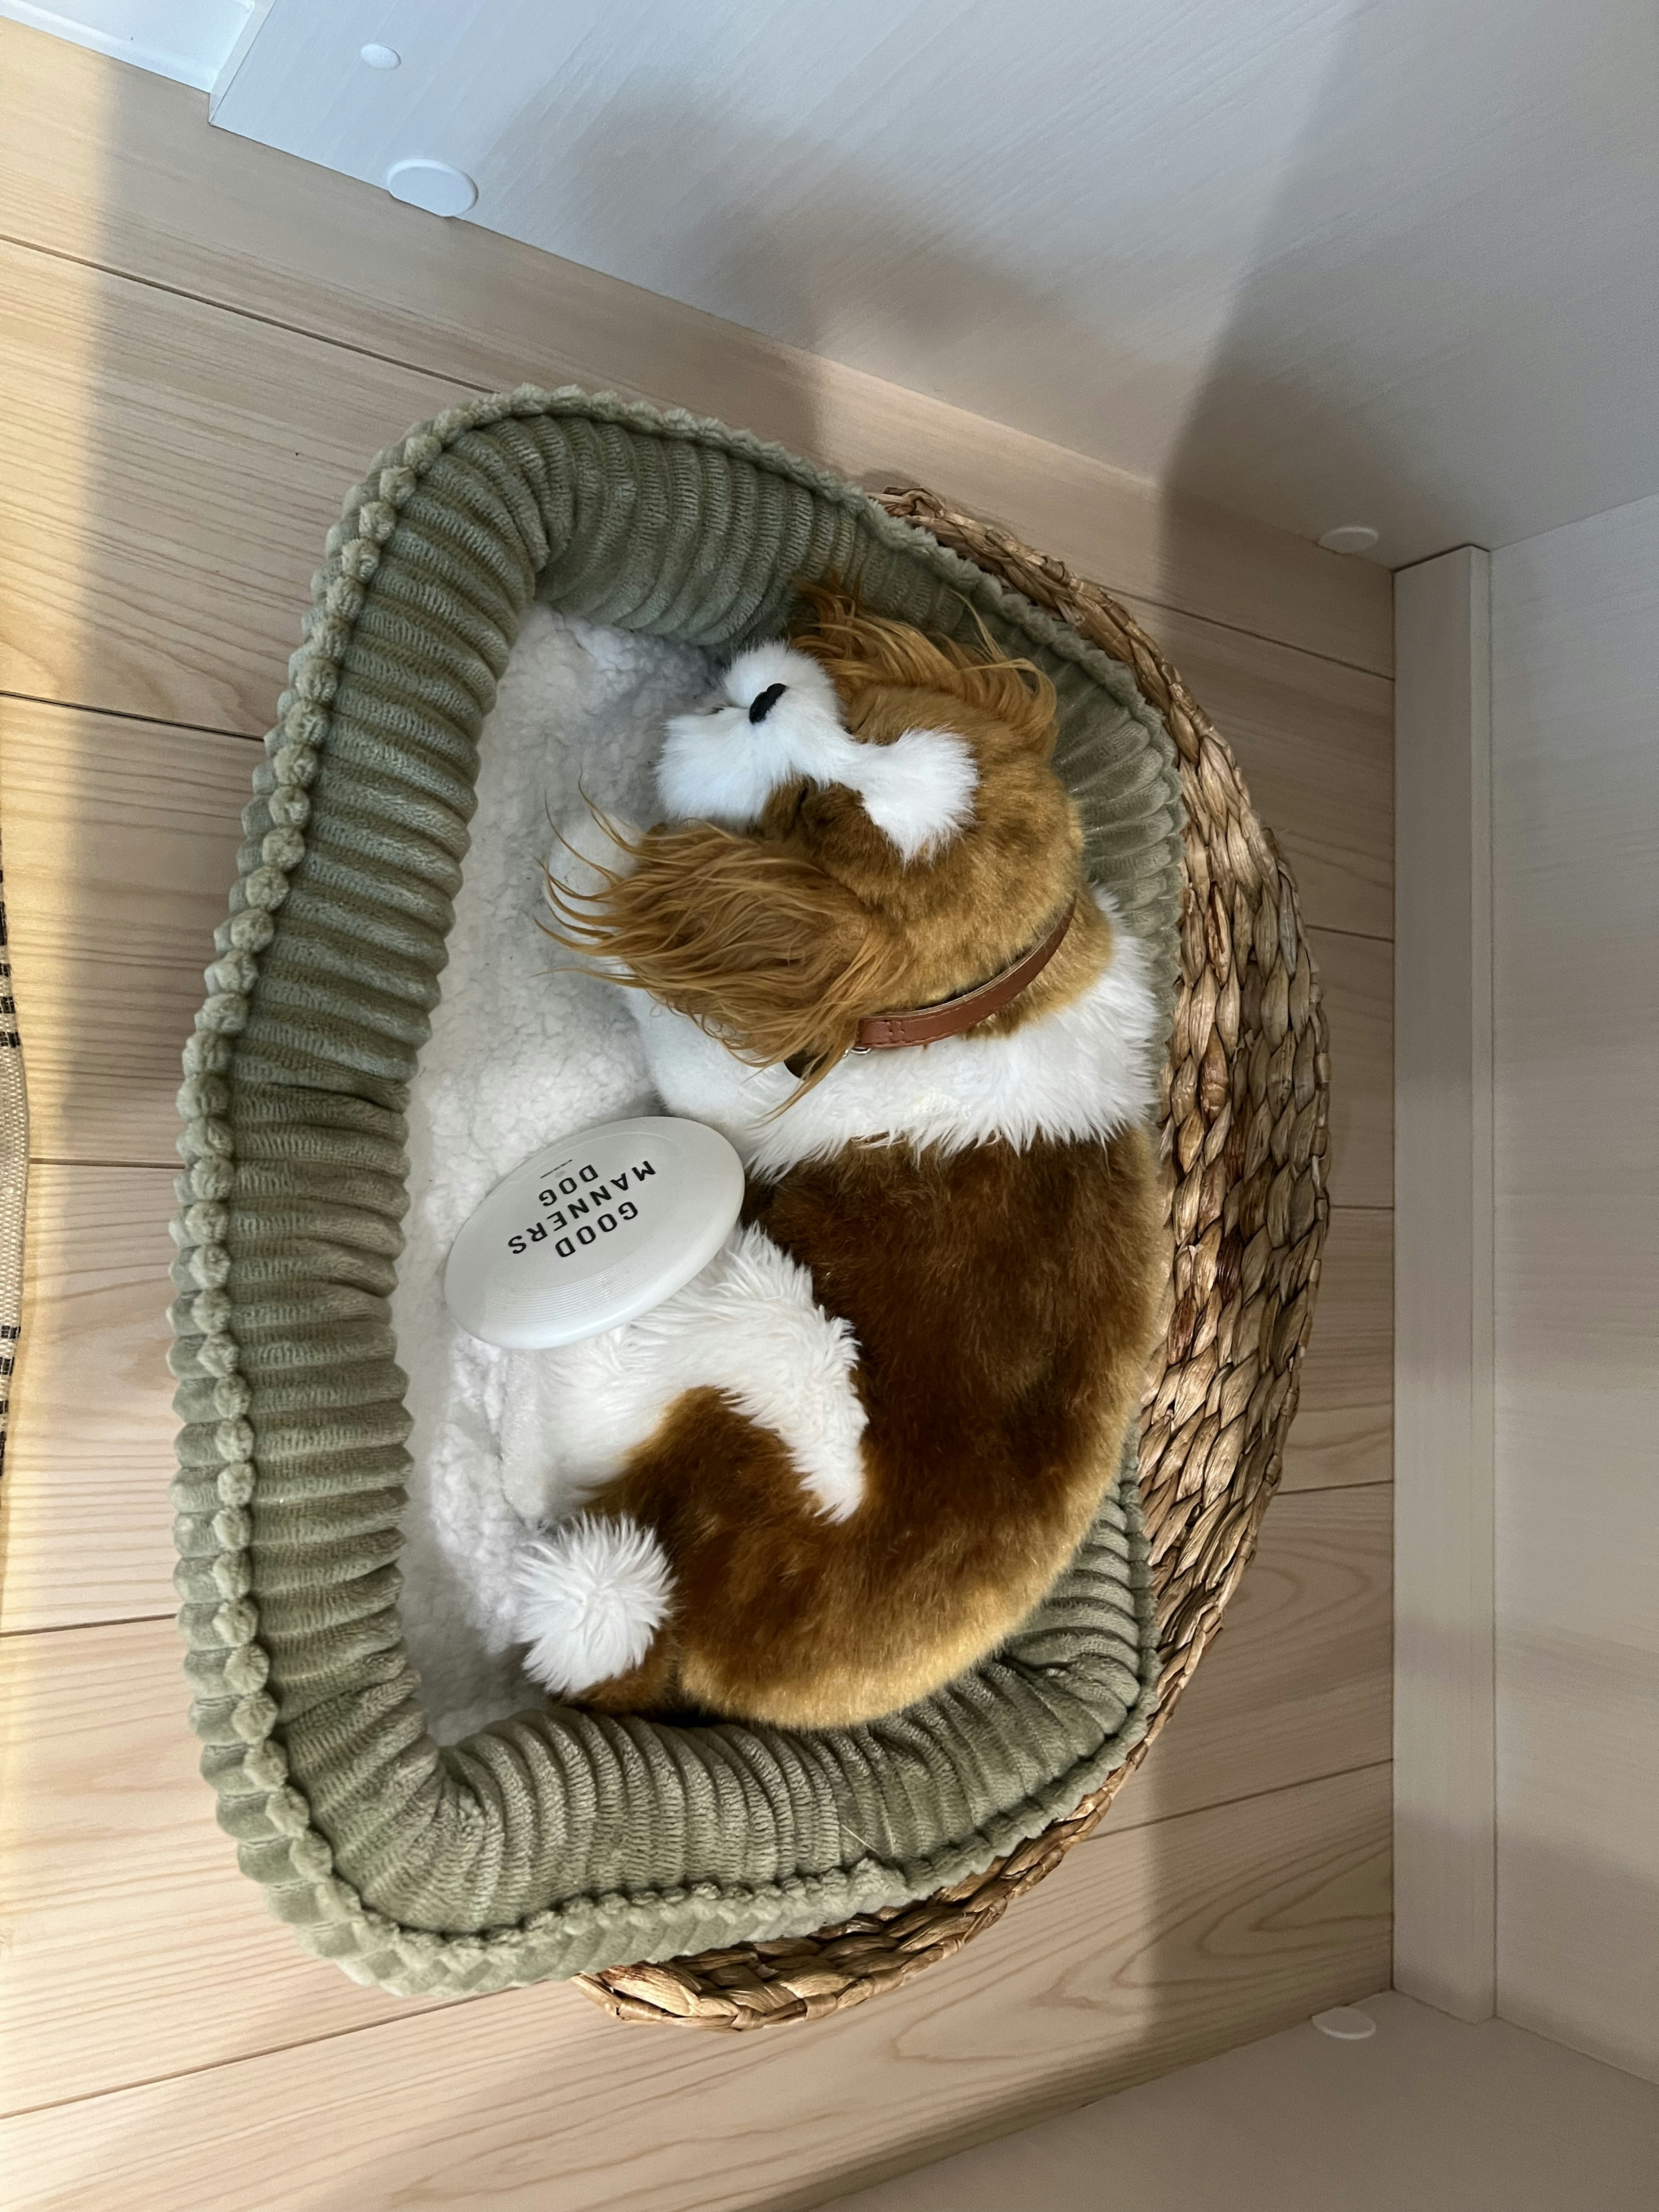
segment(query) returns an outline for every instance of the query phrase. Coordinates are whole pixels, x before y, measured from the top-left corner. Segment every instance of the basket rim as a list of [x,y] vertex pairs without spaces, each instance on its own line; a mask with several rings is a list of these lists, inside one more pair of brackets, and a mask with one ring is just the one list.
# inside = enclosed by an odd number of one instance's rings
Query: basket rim
[[[186,1058],[180,1104],[187,1121],[178,1242],[175,1370],[180,1375],[179,1582],[204,1771],[221,1791],[221,1820],[241,1842],[243,1864],[310,1948],[390,1988],[470,1990],[501,1986],[561,1969],[518,1965],[514,1945],[545,1937],[562,1905],[488,1923],[480,1934],[450,1934],[376,1910],[347,1879],[289,1756],[261,1632],[254,1515],[255,1428],[226,1285],[231,1265],[227,1223],[237,1143],[228,1080],[258,981],[261,954],[279,935],[272,919],[302,858],[319,747],[368,583],[428,466],[468,433],[551,413],[647,430],[653,437],[718,443],[875,524],[909,560],[921,533],[878,509],[859,489],[737,431],[569,389],[553,395],[530,387],[453,407],[380,457],[331,534],[306,632],[256,785],[236,898]],[[1054,636],[1063,658],[1082,666],[1165,747],[1168,738],[1121,673],[1106,656],[1021,596],[1017,611],[1024,635]],[[1087,1762],[1018,1808],[1018,1819],[1038,1820],[1081,1785]],[[979,575],[933,540],[931,568],[954,579]],[[1014,597],[977,577],[996,610]],[[459,1755],[496,1747],[490,1730]],[[391,1572],[389,1559],[370,1596],[380,1603]]]

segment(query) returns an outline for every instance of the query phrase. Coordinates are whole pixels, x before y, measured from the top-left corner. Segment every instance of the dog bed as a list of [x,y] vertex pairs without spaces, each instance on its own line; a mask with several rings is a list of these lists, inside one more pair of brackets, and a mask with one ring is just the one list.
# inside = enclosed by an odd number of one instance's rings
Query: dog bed
[[[396,1990],[471,1991],[724,1943],[714,1985],[769,1991],[747,2017],[776,2016],[823,1996],[744,1963],[851,1914],[881,1943],[906,1899],[965,1881],[1097,1793],[1147,1734],[1156,1671],[1132,1469],[1121,1478],[1073,1568],[1009,1649],[932,1701],[873,1728],[804,1736],[734,1728],[674,1729],[556,1711],[516,1714],[444,1748],[428,1734],[396,1607],[407,1416],[386,1311],[402,1237],[407,1090],[434,1004],[467,830],[478,731],[532,592],[570,614],[715,650],[776,629],[794,577],[839,574],[880,610],[962,635],[979,615],[1002,644],[1037,658],[1060,686],[1063,763],[1089,818],[1092,861],[1174,983],[1179,810],[1170,739],[1120,666],[1082,635],[824,473],[720,427],[573,393],[523,392],[453,410],[385,456],[346,504],[246,820],[250,839],[186,1068],[179,1302],[180,1584],[204,1765],[247,1868],[312,1949]],[[1270,1481],[1315,1268],[1309,1261],[1295,1307],[1275,1296],[1271,1364],[1226,1425],[1271,1441],[1250,1462],[1258,1490]],[[1245,1374],[1200,1296],[1196,1332],[1214,1384]],[[1218,1133],[1206,1038],[1197,1054],[1200,1141]],[[1205,1444],[1203,1567],[1221,1524],[1242,1559],[1237,1516],[1212,1516]],[[1201,1228],[1176,1319],[1214,1261]],[[1190,1407],[1179,1385],[1164,1412],[1213,1419],[1206,1387]],[[623,2009],[651,2000],[608,1980],[593,1988]],[[1228,1020],[1225,987],[1205,1018],[1218,1036]]]

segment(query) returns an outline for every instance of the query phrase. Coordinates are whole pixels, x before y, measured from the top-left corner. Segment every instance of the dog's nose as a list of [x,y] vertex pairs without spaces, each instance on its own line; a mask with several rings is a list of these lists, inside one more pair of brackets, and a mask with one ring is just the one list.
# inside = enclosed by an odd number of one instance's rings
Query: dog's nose
[[774,707],[787,689],[785,684],[777,681],[759,693],[750,703],[748,712],[748,720],[752,725],[758,725],[765,720]]

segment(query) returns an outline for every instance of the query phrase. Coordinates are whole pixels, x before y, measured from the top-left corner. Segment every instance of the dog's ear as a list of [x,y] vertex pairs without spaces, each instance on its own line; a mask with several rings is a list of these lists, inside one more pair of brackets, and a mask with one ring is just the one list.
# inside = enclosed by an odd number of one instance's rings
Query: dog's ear
[[895,951],[886,929],[842,884],[805,858],[776,842],[694,823],[658,827],[627,847],[630,872],[607,872],[601,889],[584,895],[550,884],[556,939],[570,949],[605,961],[618,976],[692,1017],[741,1056],[763,1066],[793,1062],[796,1072],[824,1073],[853,1043],[860,1018],[891,1002]]
[[836,587],[802,581],[796,587],[799,599],[811,610],[812,619],[796,628],[792,642],[830,673],[854,728],[860,728],[862,708],[871,695],[887,690],[935,693],[988,714],[1023,746],[1045,761],[1051,757],[1056,737],[1057,695],[1051,679],[1028,659],[1006,658],[978,617],[979,649],[924,633],[906,623],[874,615]]

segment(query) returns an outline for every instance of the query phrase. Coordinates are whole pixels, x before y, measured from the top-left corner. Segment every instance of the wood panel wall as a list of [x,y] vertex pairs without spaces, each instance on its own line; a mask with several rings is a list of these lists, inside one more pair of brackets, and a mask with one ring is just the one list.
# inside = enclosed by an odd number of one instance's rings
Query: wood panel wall
[[[1389,580],[1220,511],[1175,504],[1101,465],[727,325],[207,129],[200,95],[0,21],[0,292],[9,460],[0,477],[0,819],[33,1118],[28,1304],[0,1534],[0,1871],[8,1934],[0,1982],[0,2149],[12,2206],[374,2211],[410,2203],[638,2212],[815,2204],[853,2185],[1381,1987],[1389,1972],[1392,787]],[[919,478],[1070,559],[1131,600],[1224,729],[1298,872],[1330,1004],[1336,1089],[1332,1228],[1316,1335],[1284,1486],[1226,1630],[1166,1737],[1102,1833],[988,1936],[907,1990],[826,2025],[733,2039],[618,2028],[558,1985],[446,2006],[386,1998],[305,1957],[240,1876],[194,1767],[169,1577],[170,1388],[162,1358],[177,1062],[233,870],[237,818],[328,522],[370,453],[457,394],[529,379],[622,387],[746,422],[871,479]]]

